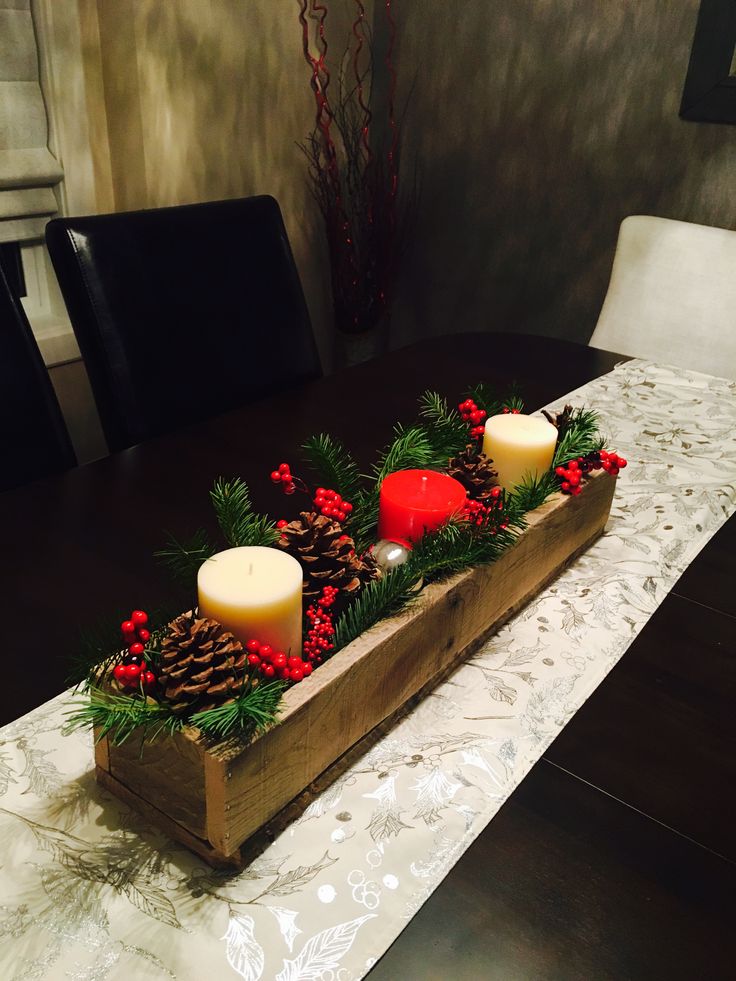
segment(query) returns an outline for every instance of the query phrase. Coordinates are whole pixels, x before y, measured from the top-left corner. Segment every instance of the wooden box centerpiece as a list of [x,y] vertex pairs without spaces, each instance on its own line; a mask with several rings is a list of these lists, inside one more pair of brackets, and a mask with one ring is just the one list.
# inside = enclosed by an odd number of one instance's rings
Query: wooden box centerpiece
[[286,690],[279,723],[246,743],[237,739],[216,743],[191,728],[146,742],[134,738],[117,747],[105,736],[95,744],[96,777],[103,786],[145,814],[153,823],[214,865],[240,865],[243,859],[243,845],[371,731],[441,679],[602,533],[609,515],[616,481],[603,473],[591,473],[580,496],[557,495],[527,515],[527,527],[493,564],[460,572],[449,579],[426,586],[407,609],[369,629],[319,668],[306,682]]

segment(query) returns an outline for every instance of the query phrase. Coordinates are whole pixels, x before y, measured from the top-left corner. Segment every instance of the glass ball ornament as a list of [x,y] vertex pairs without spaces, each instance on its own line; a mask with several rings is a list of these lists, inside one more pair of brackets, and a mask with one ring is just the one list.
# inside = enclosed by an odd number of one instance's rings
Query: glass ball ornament
[[406,562],[411,554],[411,550],[403,545],[386,539],[382,539],[372,546],[370,551],[378,566],[383,573],[389,573]]

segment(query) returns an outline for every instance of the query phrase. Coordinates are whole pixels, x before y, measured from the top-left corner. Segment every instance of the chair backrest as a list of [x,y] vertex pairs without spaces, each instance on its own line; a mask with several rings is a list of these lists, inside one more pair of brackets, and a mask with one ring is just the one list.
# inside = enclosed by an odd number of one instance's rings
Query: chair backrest
[[76,460],[51,382],[20,301],[14,296],[0,266],[0,443],[2,450],[0,461],[0,490],[7,490],[33,480],[75,466]]
[[655,217],[629,216],[621,224],[609,287],[590,345],[596,347],[736,379],[736,231]]
[[87,369],[109,447],[115,451],[321,375],[320,362],[302,289],[278,204],[268,195],[251,198],[88,217],[53,219],[47,226],[46,237],[51,257]]

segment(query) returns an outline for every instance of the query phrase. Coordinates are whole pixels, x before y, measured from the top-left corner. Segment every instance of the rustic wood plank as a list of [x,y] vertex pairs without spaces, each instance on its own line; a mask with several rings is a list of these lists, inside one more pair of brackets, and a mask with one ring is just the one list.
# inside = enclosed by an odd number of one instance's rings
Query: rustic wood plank
[[106,770],[98,766],[96,770],[96,779],[99,784],[125,803],[135,809],[161,830],[215,867],[227,869],[238,869],[243,866],[239,849],[228,856],[222,855],[205,840],[192,834],[165,812],[157,808],[148,801],[128,788],[125,784],[117,780]]
[[119,785],[123,785],[134,794],[150,803],[156,810],[164,813],[189,833],[201,839],[207,838],[206,801],[204,774],[204,745],[197,737],[196,731],[189,729],[176,734],[175,738],[160,738],[141,747],[140,740],[132,738],[120,746],[109,746],[109,772]]

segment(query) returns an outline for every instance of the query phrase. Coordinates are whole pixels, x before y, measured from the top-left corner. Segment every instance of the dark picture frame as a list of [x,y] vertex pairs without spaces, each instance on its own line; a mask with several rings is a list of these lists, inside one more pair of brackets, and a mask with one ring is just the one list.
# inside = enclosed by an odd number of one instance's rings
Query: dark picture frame
[[736,123],[736,76],[733,72],[734,54],[736,43],[736,0],[701,0],[679,115],[686,120],[696,121]]

